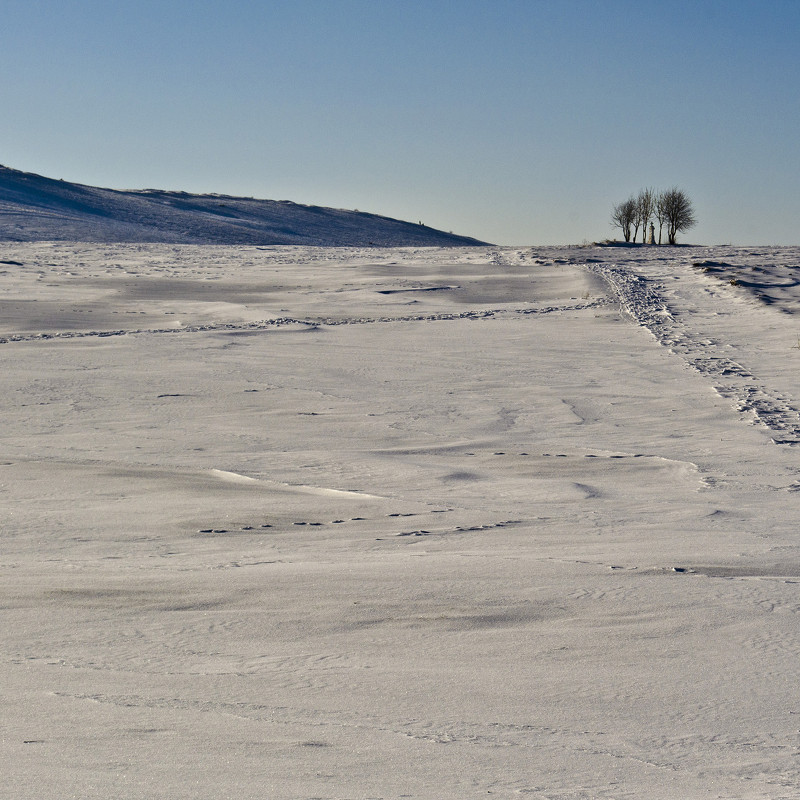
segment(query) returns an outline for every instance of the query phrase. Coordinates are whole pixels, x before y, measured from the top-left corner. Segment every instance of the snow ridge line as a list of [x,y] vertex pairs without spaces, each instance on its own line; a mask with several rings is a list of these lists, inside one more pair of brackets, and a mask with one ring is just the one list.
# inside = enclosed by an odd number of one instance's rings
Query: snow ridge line
[[724,356],[711,355],[708,351],[709,342],[690,330],[673,316],[665,299],[648,280],[618,266],[588,262],[584,267],[602,278],[617,297],[621,310],[649,331],[660,344],[682,358],[691,367],[701,374],[712,379],[715,391],[722,396],[733,401],[738,412],[752,414],[754,421],[774,432],[773,443],[791,445],[800,444],[800,412],[790,399],[762,385],[757,377],[743,365]]
[[502,314],[527,315],[586,310],[604,305],[608,302],[604,297],[582,303],[538,308],[474,310],[457,313],[446,313],[392,317],[372,317],[345,319],[328,318],[314,319],[304,319],[285,317],[261,320],[248,323],[214,323],[165,328],[122,329],[102,331],[62,331],[51,333],[14,334],[0,338],[0,344],[85,338],[97,338],[143,334],[166,334],[226,331],[256,331],[291,325],[305,326],[310,329],[323,326],[358,325],[404,322],[433,321],[447,321],[463,319],[481,319],[492,318]]

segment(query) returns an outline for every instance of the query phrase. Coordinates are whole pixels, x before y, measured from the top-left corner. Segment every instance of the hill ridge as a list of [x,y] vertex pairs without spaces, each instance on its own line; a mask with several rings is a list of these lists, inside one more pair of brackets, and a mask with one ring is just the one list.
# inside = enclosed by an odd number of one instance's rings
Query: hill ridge
[[372,213],[296,203],[288,200],[270,200],[224,194],[197,194],[181,191],[148,188],[123,190],[96,187],[24,172],[0,165],[0,241],[38,241],[43,240],[110,243],[145,243],[257,245],[366,246],[396,247],[409,246],[479,246],[487,244],[474,238],[452,234],[426,226]]

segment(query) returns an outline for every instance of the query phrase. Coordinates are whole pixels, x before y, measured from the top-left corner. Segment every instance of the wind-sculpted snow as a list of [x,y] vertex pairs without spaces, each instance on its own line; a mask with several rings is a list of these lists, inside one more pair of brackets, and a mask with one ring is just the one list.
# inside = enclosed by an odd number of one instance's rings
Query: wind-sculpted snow
[[94,800],[417,798],[587,799],[797,798],[800,789],[794,697],[799,658],[800,480],[796,448],[770,444],[797,441],[800,386],[795,248],[350,248],[138,245],[0,242],[0,386],[4,403],[0,444],[3,791],[15,800],[70,797]]

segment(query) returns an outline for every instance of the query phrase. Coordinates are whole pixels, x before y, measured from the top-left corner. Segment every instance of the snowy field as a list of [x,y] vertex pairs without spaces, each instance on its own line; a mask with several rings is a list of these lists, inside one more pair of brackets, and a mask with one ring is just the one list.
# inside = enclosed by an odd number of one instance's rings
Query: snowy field
[[800,797],[800,541],[800,286],[800,249],[720,247],[388,249],[9,243],[0,245],[0,349],[3,408],[0,481],[3,654],[1,671],[3,796],[16,800],[401,798],[459,800],[482,797],[778,800]]

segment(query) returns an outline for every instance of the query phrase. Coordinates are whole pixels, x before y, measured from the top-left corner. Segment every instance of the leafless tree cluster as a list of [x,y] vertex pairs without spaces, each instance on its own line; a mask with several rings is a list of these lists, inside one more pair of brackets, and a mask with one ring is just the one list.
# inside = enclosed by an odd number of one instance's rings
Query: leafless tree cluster
[[657,244],[661,245],[663,231],[666,226],[668,244],[675,245],[677,233],[688,230],[696,224],[696,216],[691,202],[685,192],[674,187],[664,191],[657,191],[651,188],[642,189],[638,194],[615,206],[612,213],[612,225],[621,229],[626,242],[636,242],[639,230],[642,230],[642,243],[648,242],[648,227],[653,219],[658,223]]

